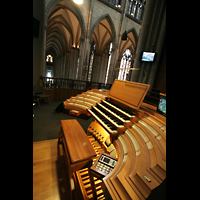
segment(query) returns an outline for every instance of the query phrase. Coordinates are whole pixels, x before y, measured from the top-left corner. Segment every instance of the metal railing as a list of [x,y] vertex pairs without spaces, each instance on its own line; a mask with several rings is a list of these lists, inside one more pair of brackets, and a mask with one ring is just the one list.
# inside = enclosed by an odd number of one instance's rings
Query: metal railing
[[96,82],[87,81],[79,80],[70,79],[50,77],[46,77],[40,76],[40,78],[42,81],[43,87],[46,89],[61,88],[77,90],[81,90],[98,89],[103,89],[110,90],[112,84],[108,84]]

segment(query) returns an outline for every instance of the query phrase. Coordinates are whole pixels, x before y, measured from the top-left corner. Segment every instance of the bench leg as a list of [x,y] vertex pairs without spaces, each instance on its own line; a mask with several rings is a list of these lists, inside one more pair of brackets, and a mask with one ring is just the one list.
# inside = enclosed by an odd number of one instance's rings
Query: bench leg
[[62,128],[61,126],[60,131],[58,137],[58,144],[63,144],[62,139]]

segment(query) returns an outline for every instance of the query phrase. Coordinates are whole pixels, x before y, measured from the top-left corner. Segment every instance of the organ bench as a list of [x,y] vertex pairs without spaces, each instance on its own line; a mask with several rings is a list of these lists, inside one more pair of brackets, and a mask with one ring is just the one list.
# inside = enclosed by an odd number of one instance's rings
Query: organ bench
[[[62,143],[63,145],[66,163],[66,165],[69,177],[70,183],[70,191],[72,191],[72,186],[71,182],[73,181],[72,178],[73,172],[75,172],[83,168],[88,168],[92,166],[92,158],[96,156],[96,153],[90,143],[89,140],[84,131],[76,119],[72,119],[74,120],[61,120],[61,128],[60,130],[58,143]],[[70,198],[73,199],[73,196],[71,192],[70,194]],[[90,176],[91,182],[93,185],[93,182],[91,178]]]

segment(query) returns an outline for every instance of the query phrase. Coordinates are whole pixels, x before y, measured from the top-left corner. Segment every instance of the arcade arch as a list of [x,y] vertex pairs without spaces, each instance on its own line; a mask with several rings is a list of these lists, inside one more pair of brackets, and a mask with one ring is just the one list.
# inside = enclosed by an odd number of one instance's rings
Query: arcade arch
[[69,1],[53,1],[55,2],[50,4],[52,5],[48,5],[46,10],[46,14],[48,13],[46,29],[46,49],[45,53],[46,55],[50,54],[53,55],[55,61],[54,64],[54,76],[61,78],[70,78],[75,79],[77,76],[76,71],[77,73],[77,69],[79,62],[79,55],[81,43],[81,35],[83,38],[84,32],[84,23],[82,15],[80,10],[73,2]]
[[109,59],[110,61],[109,56],[111,53],[110,48],[110,44],[111,46],[115,45],[116,39],[116,34],[114,25],[112,20],[110,16],[108,14],[99,18],[93,26],[90,33],[91,41],[91,50],[93,47],[95,43],[95,49],[94,58],[92,69],[92,73],[91,70],[91,64],[89,68],[89,73],[91,73],[91,77],[91,81],[100,82],[102,83],[106,81],[107,72],[108,67],[109,67],[108,63],[110,64]]

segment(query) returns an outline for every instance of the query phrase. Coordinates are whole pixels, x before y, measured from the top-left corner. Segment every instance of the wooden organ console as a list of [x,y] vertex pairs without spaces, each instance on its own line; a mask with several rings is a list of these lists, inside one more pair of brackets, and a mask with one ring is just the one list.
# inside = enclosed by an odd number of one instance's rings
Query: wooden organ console
[[[91,123],[87,131],[87,136],[97,155],[93,159],[93,166],[76,171],[76,175],[82,195],[83,199],[121,199],[125,200],[132,199],[136,200],[145,199],[149,196],[152,190],[160,185],[166,177],[166,118],[156,112],[140,106],[150,86],[150,85],[126,81],[115,80],[108,94],[101,96],[101,100],[96,101],[93,105],[88,105],[86,111],[95,118],[95,122]],[[81,97],[85,98],[89,102],[89,96],[84,96],[80,95],[80,97],[72,98],[76,101]],[[92,174],[94,183],[91,183],[91,174]],[[84,95],[88,95],[87,91]],[[95,92],[91,95],[96,95]]]
[[95,89],[91,89],[93,90],[89,90],[80,94],[75,97],[72,97],[63,102],[64,108],[64,109],[69,110],[70,110],[69,114],[73,115],[78,116],[82,113],[86,115],[91,116],[91,115],[88,111],[89,108],[90,110],[92,106],[96,106],[96,104],[100,102],[107,97],[108,92],[105,92],[101,90]]

